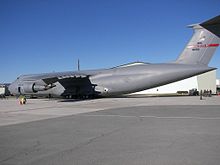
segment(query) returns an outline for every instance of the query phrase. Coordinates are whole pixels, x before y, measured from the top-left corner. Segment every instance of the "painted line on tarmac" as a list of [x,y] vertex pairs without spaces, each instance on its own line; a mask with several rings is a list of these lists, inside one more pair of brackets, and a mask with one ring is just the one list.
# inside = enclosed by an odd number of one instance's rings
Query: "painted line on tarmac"
[[220,120],[220,117],[184,117],[186,116],[180,117],[169,117],[153,116],[137,116],[121,115],[93,115],[83,114],[79,114],[79,116],[83,116],[94,117],[114,117],[129,118],[149,118],[164,119],[192,119],[207,120]]

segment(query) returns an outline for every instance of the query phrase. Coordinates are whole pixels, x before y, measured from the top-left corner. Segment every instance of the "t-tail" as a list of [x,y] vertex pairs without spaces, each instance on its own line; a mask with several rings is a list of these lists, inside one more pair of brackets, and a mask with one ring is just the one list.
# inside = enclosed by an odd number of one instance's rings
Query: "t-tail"
[[194,33],[191,39],[186,46],[183,51],[175,62],[177,63],[184,64],[189,64],[208,65],[216,49],[219,45],[220,41],[220,15],[218,16],[213,18],[200,24],[190,25],[189,27],[193,28],[194,29]]

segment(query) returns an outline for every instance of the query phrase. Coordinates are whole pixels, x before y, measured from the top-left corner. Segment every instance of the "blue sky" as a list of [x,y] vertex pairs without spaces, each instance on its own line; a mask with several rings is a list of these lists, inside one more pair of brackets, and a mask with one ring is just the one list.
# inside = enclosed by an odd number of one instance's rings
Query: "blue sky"
[[[81,69],[85,70],[89,69],[106,68],[135,61],[140,61],[156,63],[172,61],[179,55],[192,35],[192,30],[185,27],[189,24],[198,23],[220,14],[220,0],[184,0],[180,1],[172,0],[161,1],[157,0],[0,0],[0,52],[1,64],[0,83],[13,81],[18,76],[23,74],[47,72],[77,70],[77,59],[80,59]],[[209,65],[220,69],[220,50],[218,50]],[[218,71],[218,77],[220,77],[220,71]]]

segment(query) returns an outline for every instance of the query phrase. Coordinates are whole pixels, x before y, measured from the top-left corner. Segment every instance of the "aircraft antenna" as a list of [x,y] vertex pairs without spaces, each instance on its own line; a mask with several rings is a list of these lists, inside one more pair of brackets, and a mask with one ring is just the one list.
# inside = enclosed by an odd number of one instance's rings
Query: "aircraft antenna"
[[78,71],[80,71],[80,62],[78,58]]

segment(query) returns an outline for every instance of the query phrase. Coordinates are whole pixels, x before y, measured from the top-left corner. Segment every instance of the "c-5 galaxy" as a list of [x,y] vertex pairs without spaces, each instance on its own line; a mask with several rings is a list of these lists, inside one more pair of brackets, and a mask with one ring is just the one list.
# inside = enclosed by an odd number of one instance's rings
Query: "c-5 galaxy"
[[174,62],[156,64],[144,63],[132,63],[108,69],[63,72],[38,74],[22,75],[15,80],[9,87],[10,92],[15,95],[40,95],[61,96],[73,98],[76,97],[81,97],[112,96],[127,94],[144,90],[163,85],[184,79],[210,71],[217,69],[209,66],[208,68],[208,64],[220,42],[220,15],[209,20],[199,24],[195,24],[188,26],[194,29],[194,34],[178,58]]

